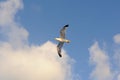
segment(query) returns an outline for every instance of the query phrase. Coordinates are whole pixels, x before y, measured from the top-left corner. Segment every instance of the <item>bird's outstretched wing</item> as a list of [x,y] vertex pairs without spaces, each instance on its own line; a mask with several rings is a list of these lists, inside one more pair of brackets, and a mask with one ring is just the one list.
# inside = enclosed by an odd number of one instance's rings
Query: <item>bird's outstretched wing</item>
[[64,40],[65,36],[65,31],[66,29],[69,25],[68,24],[64,26],[60,31],[60,38],[63,38]]
[[62,57],[61,53],[61,49],[64,43],[65,42],[59,42],[58,46],[57,44],[57,49],[59,57]]

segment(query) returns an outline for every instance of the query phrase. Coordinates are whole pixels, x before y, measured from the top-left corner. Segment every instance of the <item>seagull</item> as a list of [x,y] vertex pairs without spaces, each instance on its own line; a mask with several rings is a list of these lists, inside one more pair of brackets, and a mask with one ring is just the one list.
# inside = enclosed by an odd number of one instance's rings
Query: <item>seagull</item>
[[62,57],[61,52],[61,48],[62,48],[64,43],[70,43],[70,40],[67,40],[65,37],[65,32],[67,28],[68,27],[70,26],[68,24],[64,26],[60,31],[60,37],[59,38],[55,38],[55,40],[57,40],[59,42],[57,46],[57,50],[59,57]]

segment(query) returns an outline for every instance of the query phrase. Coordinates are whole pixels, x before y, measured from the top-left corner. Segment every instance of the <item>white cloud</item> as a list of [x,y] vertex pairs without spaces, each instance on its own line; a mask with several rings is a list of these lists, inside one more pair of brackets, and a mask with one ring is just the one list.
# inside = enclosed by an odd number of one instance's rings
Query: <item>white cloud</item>
[[72,64],[70,63],[73,63],[72,59],[68,56],[64,50],[62,51],[63,57],[61,58],[57,55],[56,46],[57,45],[49,41],[40,46],[38,46],[34,45],[30,46],[27,44],[28,34],[27,30],[24,29],[19,23],[15,21],[15,16],[18,11],[18,10],[23,9],[23,5],[22,0],[6,0],[1,2],[0,3],[0,26],[2,33],[5,37],[7,37],[6,41],[2,42],[1,40],[0,43],[0,80],[72,80],[72,68],[71,70]]
[[15,50],[11,45],[7,43],[1,44],[0,49],[0,80],[1,80],[1,77],[4,80],[7,78],[7,80],[67,80],[71,75],[71,64],[68,63],[72,62],[70,58],[65,54],[65,52],[61,53],[65,56],[64,57],[60,59],[58,55],[57,56],[56,45],[48,41],[44,44],[40,46],[35,46],[27,47],[23,49],[19,49]]
[[114,42],[118,44],[120,44],[120,34],[116,34],[113,39],[114,39]]
[[23,5],[22,0],[5,0],[7,1],[2,1],[0,4],[0,24],[1,32],[6,36],[8,41],[10,42],[8,43],[12,43],[10,44],[14,46],[15,47],[19,47],[17,46],[22,47],[23,47],[23,46],[27,41],[28,36],[28,32],[23,28],[22,27],[20,24],[15,21],[15,17],[17,12],[19,11],[17,10],[23,9]]
[[93,66],[94,63],[95,68],[92,72],[91,75],[91,79],[94,80],[112,80],[112,76],[113,78],[112,73],[110,67],[109,58],[107,54],[106,54],[104,50],[100,49],[99,44],[98,46],[98,42],[95,42],[90,48],[89,50],[90,54],[90,61]]
[[3,26],[8,25],[8,27],[11,22],[13,24],[14,23],[15,15],[16,14],[18,10],[23,8],[22,0],[8,0],[0,2],[0,14],[1,12],[0,19],[0,25],[5,25]]

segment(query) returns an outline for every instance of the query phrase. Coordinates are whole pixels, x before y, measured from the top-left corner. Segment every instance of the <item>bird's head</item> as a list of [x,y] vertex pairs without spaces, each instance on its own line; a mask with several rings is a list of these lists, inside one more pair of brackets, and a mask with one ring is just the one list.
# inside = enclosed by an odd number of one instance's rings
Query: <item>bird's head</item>
[[70,40],[66,40],[66,43],[70,43]]

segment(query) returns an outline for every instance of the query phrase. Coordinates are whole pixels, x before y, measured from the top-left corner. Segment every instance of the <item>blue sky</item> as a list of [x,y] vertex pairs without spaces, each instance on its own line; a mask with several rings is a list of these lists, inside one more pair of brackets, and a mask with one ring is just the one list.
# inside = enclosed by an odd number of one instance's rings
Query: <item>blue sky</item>
[[76,60],[76,62],[74,68],[76,73],[80,74],[82,76],[83,80],[88,80],[89,76],[90,71],[91,73],[91,66],[89,66],[89,53],[88,48],[95,42],[93,41],[98,41],[103,45],[104,41],[108,46],[109,44],[108,49],[113,45],[113,41],[112,37],[117,34],[120,33],[120,4],[119,6],[120,2],[119,0],[112,1],[114,0],[102,0],[98,1],[94,0],[74,0],[76,1],[70,0],[61,0],[59,1],[53,0],[47,1],[49,0],[37,0],[33,1],[31,0],[22,1],[24,2],[24,7],[25,9],[21,11],[20,17],[20,21],[30,33],[29,40],[31,43],[40,44],[49,40],[55,43],[57,43],[58,42],[54,41],[54,37],[58,37],[59,35],[59,33],[58,32],[61,27],[66,24],[69,24],[70,26],[67,31],[67,38],[71,40],[71,43],[69,44],[65,44],[64,49],[69,53],[67,54]]
[[[98,42],[98,46],[102,52],[103,50],[104,52],[104,46],[107,53],[108,52],[107,57],[108,55],[110,60],[112,59],[110,55],[113,55],[114,50],[113,48],[117,46],[114,42],[113,38],[115,35],[120,33],[120,1],[118,0],[91,0],[64,0],[37,0],[23,0],[24,8],[18,12],[15,19],[18,22],[29,32],[29,36],[28,38],[29,44],[33,44],[40,45],[48,41],[50,41],[56,44],[58,43],[54,40],[54,38],[59,36],[59,31],[65,24],[69,24],[69,27],[66,34],[67,38],[71,40],[71,44],[66,44],[65,43],[64,48],[69,56],[75,60],[75,62],[73,68],[75,74],[79,74],[80,78],[83,80],[88,80],[90,79],[90,75],[94,69],[93,68],[90,63],[90,53],[89,48],[94,45],[95,42]],[[91,80],[100,80],[96,78]],[[118,48],[119,50],[119,44],[118,46],[117,44]],[[111,64],[114,63],[113,61]]]

